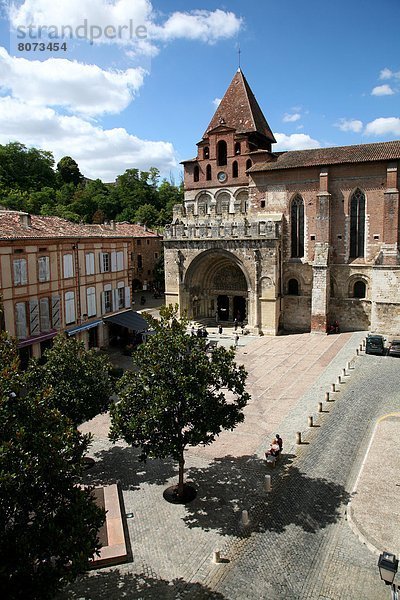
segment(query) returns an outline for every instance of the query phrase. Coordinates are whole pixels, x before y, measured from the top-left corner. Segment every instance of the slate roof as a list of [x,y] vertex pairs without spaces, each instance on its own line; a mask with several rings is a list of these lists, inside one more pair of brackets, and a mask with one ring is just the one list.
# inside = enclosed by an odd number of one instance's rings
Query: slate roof
[[221,126],[221,120],[224,126],[235,129],[237,133],[247,133],[256,132],[264,136],[274,144],[276,141],[272,132],[254,95],[241,69],[239,68],[226,92],[213,117],[203,137],[207,137],[209,131]]
[[[101,238],[142,237],[157,237],[157,234],[151,231],[146,231],[144,227],[138,225],[126,223],[115,223],[115,229],[110,225],[91,225],[77,224],[55,216],[47,216],[29,215],[20,211],[14,211],[5,209],[0,211],[0,240],[33,239],[76,238],[90,238],[97,237]],[[25,224],[30,216],[30,225]]]
[[248,172],[257,172],[269,170],[285,169],[316,166],[326,166],[336,164],[358,163],[400,159],[400,140],[394,141],[336,147],[283,152],[271,155],[272,160],[260,163],[250,168]]

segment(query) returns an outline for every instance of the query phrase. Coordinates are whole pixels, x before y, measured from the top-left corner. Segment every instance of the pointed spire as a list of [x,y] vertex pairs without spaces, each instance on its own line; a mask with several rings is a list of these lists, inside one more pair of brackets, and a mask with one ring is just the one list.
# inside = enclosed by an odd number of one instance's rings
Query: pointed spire
[[272,143],[276,142],[275,138],[250,87],[239,65],[239,67],[214,115],[203,137],[207,136],[209,131],[216,128],[222,124],[228,127],[235,129],[237,133],[250,133],[255,132],[268,139]]

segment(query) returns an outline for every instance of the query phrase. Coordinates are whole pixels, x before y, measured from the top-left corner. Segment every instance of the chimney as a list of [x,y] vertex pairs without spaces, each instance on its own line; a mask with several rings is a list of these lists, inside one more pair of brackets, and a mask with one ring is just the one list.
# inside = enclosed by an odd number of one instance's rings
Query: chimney
[[31,215],[28,213],[23,213],[21,212],[19,216],[20,216],[20,223],[23,227],[28,228],[32,227],[31,226]]
[[110,226],[112,230],[116,230],[116,224],[114,220],[111,220],[110,222]]

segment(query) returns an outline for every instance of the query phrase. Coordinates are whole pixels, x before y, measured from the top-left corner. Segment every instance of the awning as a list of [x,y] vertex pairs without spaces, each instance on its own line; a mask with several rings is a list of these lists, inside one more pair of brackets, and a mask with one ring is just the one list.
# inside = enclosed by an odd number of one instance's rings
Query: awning
[[117,313],[108,317],[103,317],[103,321],[106,323],[113,323],[137,332],[142,332],[148,330],[148,324],[144,318],[137,312],[132,310],[128,310],[126,311]]
[[38,343],[48,340],[56,336],[58,332],[57,330],[52,330],[52,331],[33,337],[28,338],[18,343],[17,348],[21,348],[25,347]]
[[66,330],[66,335],[71,336],[81,331],[87,330],[95,327],[102,323],[102,319],[98,320],[82,324],[83,325],[76,326],[68,330]]

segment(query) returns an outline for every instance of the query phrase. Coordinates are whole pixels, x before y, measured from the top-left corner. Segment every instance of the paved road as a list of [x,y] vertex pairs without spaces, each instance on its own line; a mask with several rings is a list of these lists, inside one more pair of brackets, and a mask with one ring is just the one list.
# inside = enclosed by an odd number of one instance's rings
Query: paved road
[[[148,461],[147,465],[138,469],[134,451],[122,443],[112,447],[107,440],[108,418],[105,414],[86,426],[95,436],[93,450],[97,463],[91,473],[92,481],[121,481],[126,512],[135,513],[128,523],[133,556],[132,563],[92,573],[70,588],[62,597],[70,599],[117,600],[124,598],[167,599],[274,600],[385,600],[389,593],[379,579],[376,556],[361,542],[346,521],[346,509],[378,417],[400,409],[400,361],[387,357],[360,356],[333,403],[324,404],[324,413],[318,415],[317,427],[307,430],[306,419],[355,351],[361,334],[336,336],[295,336],[257,340],[238,351],[238,359],[247,364],[253,396],[244,423],[233,432],[222,435],[212,447],[188,451],[187,478],[195,483],[199,493],[195,501],[185,507],[171,505],[161,500],[162,489],[176,480],[176,466],[168,461]],[[270,436],[278,426],[285,440],[285,456],[278,468],[271,472],[274,490],[268,494],[263,487],[266,470],[262,457]],[[224,563],[216,565],[211,564],[212,550],[220,548]],[[299,447],[294,445],[294,431],[303,430],[306,443]],[[250,526],[240,526],[240,513],[245,507],[250,514]],[[269,423],[267,415],[273,411],[274,417]]]

